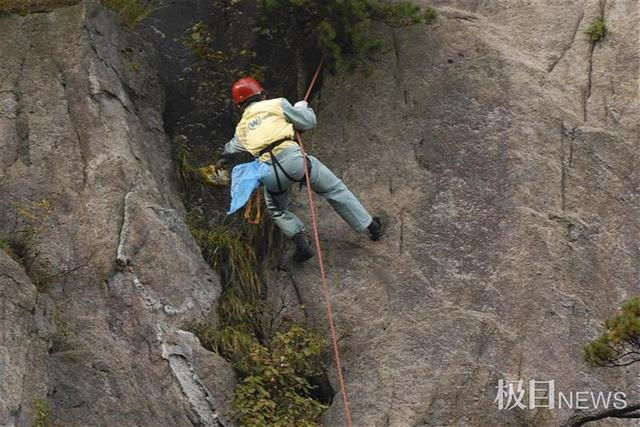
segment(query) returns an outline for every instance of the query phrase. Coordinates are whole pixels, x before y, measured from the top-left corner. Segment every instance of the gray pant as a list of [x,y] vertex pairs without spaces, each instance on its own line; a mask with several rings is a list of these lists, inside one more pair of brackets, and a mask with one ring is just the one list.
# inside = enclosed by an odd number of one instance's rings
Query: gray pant
[[[341,180],[334,175],[329,169],[313,156],[308,156],[311,164],[311,173],[310,178],[312,190],[325,198],[339,215],[358,233],[363,233],[371,223],[372,217]],[[272,164],[269,160],[267,164],[271,165],[271,173],[261,179],[266,189],[264,193],[267,209],[271,217],[286,236],[291,237],[305,228],[301,220],[290,211],[290,201],[289,188],[296,182],[289,179],[277,165],[277,178]],[[279,163],[289,176],[295,180],[304,179],[304,164],[301,152],[298,148],[291,148],[278,153],[277,158]],[[280,181],[280,188],[278,187],[278,177]],[[282,191],[282,194],[273,194]]]

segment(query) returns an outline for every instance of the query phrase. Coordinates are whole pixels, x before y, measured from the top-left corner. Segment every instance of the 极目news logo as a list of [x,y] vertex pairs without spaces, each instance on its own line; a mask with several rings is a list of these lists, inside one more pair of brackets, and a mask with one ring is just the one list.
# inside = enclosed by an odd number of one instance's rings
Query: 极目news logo
[[499,410],[548,408],[546,409],[605,409],[609,408],[622,409],[627,407],[626,393],[617,391],[600,392],[588,391],[557,391],[554,380],[530,380],[526,383],[522,380],[509,381],[499,378],[496,397],[494,401],[497,405]]

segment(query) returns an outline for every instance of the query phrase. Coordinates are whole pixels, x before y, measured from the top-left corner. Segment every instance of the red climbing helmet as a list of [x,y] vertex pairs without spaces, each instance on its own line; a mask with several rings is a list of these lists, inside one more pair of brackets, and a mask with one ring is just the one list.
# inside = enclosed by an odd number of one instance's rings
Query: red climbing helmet
[[263,92],[265,90],[262,86],[258,81],[251,77],[245,77],[240,79],[234,83],[231,90],[233,99],[235,104],[237,105],[250,98]]

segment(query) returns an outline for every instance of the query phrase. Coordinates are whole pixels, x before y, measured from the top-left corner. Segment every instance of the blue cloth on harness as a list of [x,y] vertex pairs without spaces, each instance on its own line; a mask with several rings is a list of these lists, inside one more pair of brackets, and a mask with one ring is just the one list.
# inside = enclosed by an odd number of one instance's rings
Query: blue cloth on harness
[[270,166],[256,159],[252,162],[237,165],[232,169],[230,190],[231,194],[231,205],[227,213],[229,215],[235,212],[246,204],[252,194],[259,185],[262,178],[270,173]]

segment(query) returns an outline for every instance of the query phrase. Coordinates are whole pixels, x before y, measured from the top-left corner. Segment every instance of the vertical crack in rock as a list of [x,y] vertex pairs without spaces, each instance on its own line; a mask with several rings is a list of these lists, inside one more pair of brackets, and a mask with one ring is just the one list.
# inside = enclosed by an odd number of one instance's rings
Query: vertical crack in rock
[[[172,345],[163,340],[161,345],[162,351],[162,357],[168,361],[171,370],[173,374],[178,381],[183,392],[187,398],[192,408],[199,418],[200,423],[196,425],[210,427],[208,426],[223,427],[227,424],[221,420],[212,402],[211,394],[194,371],[192,361],[192,351],[189,344],[181,342]],[[185,341],[188,336],[193,334],[183,331],[177,331],[177,337],[179,341]]]
[[388,426],[392,425],[391,422],[391,415],[396,403],[396,394],[395,390],[393,390],[390,398],[388,407],[386,411],[385,418],[385,425]]
[[586,124],[587,118],[587,107],[588,101],[591,96],[592,86],[592,78],[593,58],[593,54],[595,47],[595,42],[592,41],[589,50],[588,65],[587,84],[584,96],[583,103],[583,120]]
[[562,51],[558,58],[553,61],[548,68],[547,73],[552,73],[554,69],[574,43],[577,34],[582,22],[584,18],[584,10],[582,10],[579,15],[573,30],[572,35],[568,43],[564,46]]
[[295,279],[294,275],[289,271],[287,275],[289,278],[291,282],[295,292],[299,307],[301,307],[302,310],[305,317],[305,319],[309,319],[310,317],[307,311],[307,308],[303,301],[301,297],[301,293],[298,284]]
[[27,53],[22,59],[19,72],[17,76],[18,81],[15,84],[16,104],[17,102],[15,123],[18,140],[16,156],[16,159],[22,159],[26,165],[31,166],[30,153],[29,136],[30,132],[28,119],[25,115],[24,95],[20,77],[24,75],[24,70],[27,57]]
[[[588,64],[587,83],[584,97],[583,106],[583,120],[586,124],[587,118],[587,108],[588,102],[592,94],[593,67],[593,56],[595,48],[597,42],[593,41],[590,41],[590,46],[588,60]],[[600,13],[598,19],[604,20],[605,11],[606,5],[606,0],[600,0]]]
[[[3,101],[5,105],[1,106],[2,110],[0,110],[0,116],[13,120],[15,120],[17,116],[18,108],[18,95],[16,89],[0,91],[0,95],[5,96],[6,93],[9,97],[9,101]],[[16,143],[16,149],[15,149],[13,158],[11,159],[6,168],[7,169],[11,168],[18,160],[20,157],[18,151],[18,146]]]
[[566,189],[566,177],[565,154],[565,148],[564,150],[565,142],[565,138],[564,133],[561,137],[561,190],[561,211],[563,212],[565,211],[566,197],[565,193]]
[[78,147],[80,157],[83,167],[83,182],[82,187],[85,188],[86,186],[88,174],[88,159],[89,155],[88,150],[88,145],[81,136],[79,132],[79,124],[76,118],[76,116],[71,107],[70,96],[66,79],[65,74],[60,64],[56,62],[56,64],[58,71],[58,78],[64,93],[64,97],[63,102],[64,102],[69,120],[76,139],[76,143]]
[[400,215],[400,227],[399,248],[399,255],[403,253],[404,246],[403,248],[404,242],[404,210],[401,210]]
[[567,180],[569,176],[569,170],[572,166],[573,160],[573,145],[575,137],[576,128],[567,122],[561,122],[561,151],[560,155],[561,159],[561,211],[565,213],[566,203],[566,190]]
[[568,166],[570,169],[573,165],[573,151],[575,136],[576,128],[572,129],[570,134],[569,149],[569,155]]
[[400,47],[397,35],[397,31],[394,29],[391,30],[392,37],[394,54],[395,62],[395,66],[394,71],[396,84],[403,94],[403,101],[405,106],[409,105],[408,104],[408,96],[407,91],[403,88],[401,76],[400,65]]
[[392,28],[392,37],[394,50],[394,54],[396,67],[396,71],[398,71],[399,65],[399,48],[396,31]]

